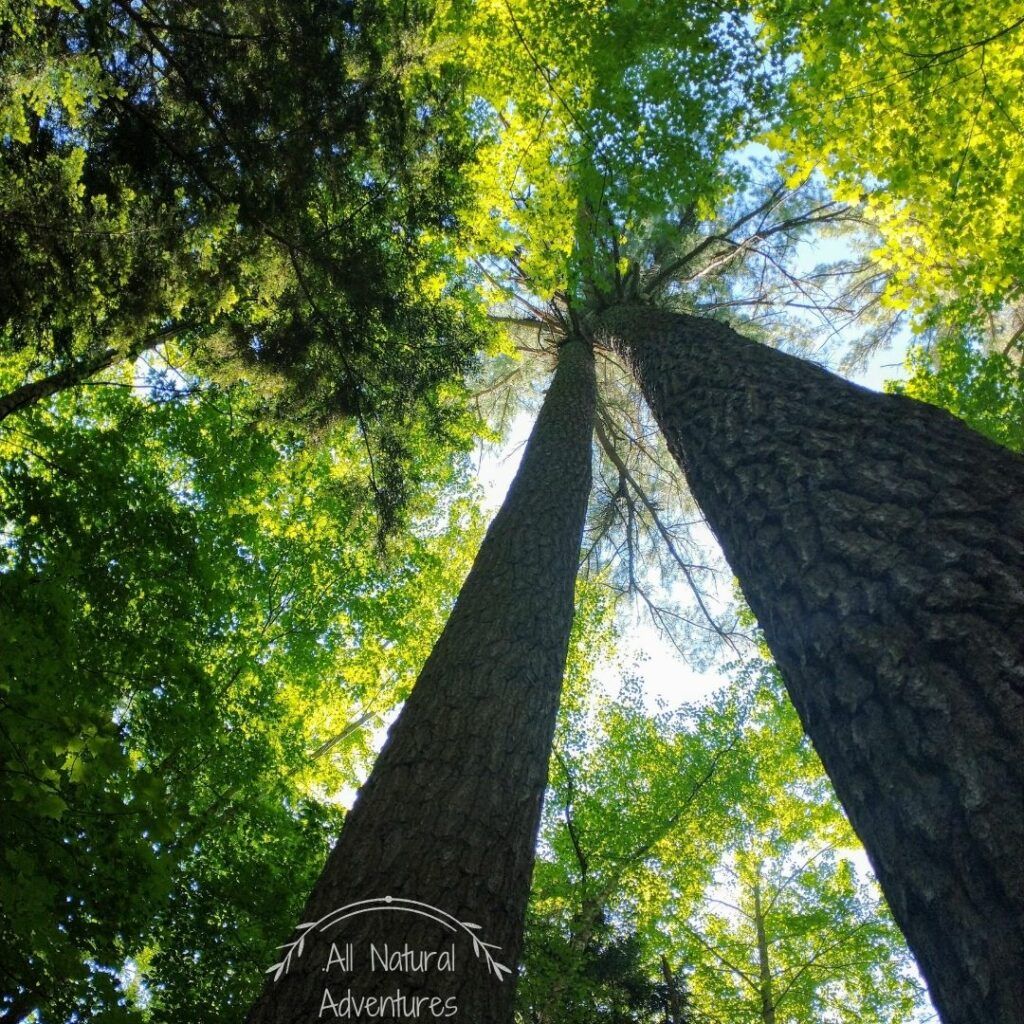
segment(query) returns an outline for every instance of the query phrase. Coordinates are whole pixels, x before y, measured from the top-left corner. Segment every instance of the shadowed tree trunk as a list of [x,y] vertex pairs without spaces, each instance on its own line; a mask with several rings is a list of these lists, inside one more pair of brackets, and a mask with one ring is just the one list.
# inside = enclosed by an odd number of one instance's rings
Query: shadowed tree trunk
[[[494,520],[449,619],[350,814],[302,915],[308,923],[352,902],[386,897],[422,902],[473,925],[480,940],[500,946],[490,954],[514,974],[499,981],[462,927],[452,930],[394,905],[352,918],[325,933],[310,932],[303,952],[275,982],[272,975],[247,1020],[256,1024],[318,1021],[327,988],[333,1003],[347,996],[433,996],[457,1001],[457,1020],[490,1024],[511,1022],[515,980],[541,807],[573,612],[573,594],[591,478],[591,440],[595,400],[594,358],[587,344],[575,338],[562,346],[556,373],[506,500]],[[370,943],[375,949],[443,951],[455,945],[455,970],[370,972]],[[393,1013],[351,1012],[350,1019],[444,1019],[425,1002],[416,1015],[407,1002]],[[327,966],[332,941],[341,955],[353,948],[353,966]]]
[[819,367],[747,340],[720,322],[623,305],[600,314],[598,332],[630,362],[671,449],[722,547],[765,634],[799,714],[869,855],[891,908],[913,949],[946,1024],[1021,1024],[1024,1012],[1024,460],[975,433],[946,412],[903,397],[880,395],[849,383]]
[[98,349],[80,357],[65,367],[46,376],[23,384],[4,395],[0,395],[0,422],[16,412],[23,411],[66,390],[80,386],[96,375],[120,362],[129,360],[133,361],[143,354],[157,348],[161,343],[179,335],[191,325],[185,324],[174,324],[151,335],[127,349],[111,347]]

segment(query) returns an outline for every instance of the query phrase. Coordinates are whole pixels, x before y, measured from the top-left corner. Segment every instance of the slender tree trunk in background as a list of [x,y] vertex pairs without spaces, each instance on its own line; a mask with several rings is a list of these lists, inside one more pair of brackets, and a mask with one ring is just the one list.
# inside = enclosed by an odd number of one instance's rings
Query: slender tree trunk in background
[[[574,587],[591,480],[591,442],[595,401],[594,363],[589,345],[575,338],[561,348],[558,367],[508,496],[492,524],[449,619],[351,811],[303,914],[306,923],[353,902],[389,896],[420,901],[478,926],[478,938],[501,947],[492,956],[514,970],[519,955],[537,833],[573,612]],[[457,1020],[475,1024],[505,1024],[512,1019],[515,976],[498,981],[462,931],[453,932],[411,913],[377,911],[350,919],[328,934],[310,933],[305,952],[276,983],[271,977],[247,1019],[254,1024],[318,1021],[326,985],[335,1001],[349,990],[358,995],[432,995],[457,999]],[[456,945],[456,970],[450,973],[370,972],[369,946],[440,951]],[[354,968],[324,971],[331,942],[354,947]],[[357,1011],[349,1019],[404,1019],[402,1013],[360,1016]],[[418,1018],[435,1019],[425,1003]]]
[[754,917],[758,952],[759,990],[761,1005],[761,1016],[763,1024],[776,1024],[775,1002],[767,936],[761,899],[760,876],[753,881]]
[[0,396],[0,422],[14,413],[28,408],[67,389],[80,384],[100,371],[108,368],[124,357],[120,350],[109,348],[77,360],[69,366],[48,376],[23,384],[5,395]]
[[678,981],[668,962],[666,955],[662,954],[660,960],[662,974],[666,987],[668,1003],[668,1009],[667,1020],[668,1024],[688,1024],[688,1016],[685,1004],[686,1000]]
[[161,343],[181,334],[194,325],[189,323],[177,323],[151,334],[128,348],[109,347],[84,355],[66,367],[47,376],[24,384],[5,395],[0,395],[0,422],[13,413],[30,408],[39,402],[82,384],[97,374],[122,361],[133,361],[143,354],[159,347]]
[[1022,1024],[1024,1011],[1024,460],[978,435],[942,410],[902,397],[868,392],[812,364],[749,341],[719,322],[624,305],[602,313],[597,330],[630,361],[649,403],[768,640],[798,712],[874,865],[880,883],[947,1024]]
[[[572,957],[582,957],[599,924],[604,905],[597,896],[584,901],[579,914],[574,916],[569,925],[568,948]],[[557,1022],[565,994],[579,972],[573,967],[568,965],[565,970],[554,978],[546,990],[544,1001],[536,1015],[539,1020],[546,1022]]]

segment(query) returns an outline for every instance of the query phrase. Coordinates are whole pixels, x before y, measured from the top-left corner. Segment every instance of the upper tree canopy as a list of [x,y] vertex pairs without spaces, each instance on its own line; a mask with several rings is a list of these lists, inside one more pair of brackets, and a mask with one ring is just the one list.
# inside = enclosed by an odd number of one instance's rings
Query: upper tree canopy
[[[1024,182],[1021,136],[1024,119],[1024,6],[1017,2],[1006,4],[829,0],[821,4],[765,0],[754,5],[777,44],[789,50],[794,71],[784,125],[772,140],[788,152],[802,173],[816,167],[835,185],[838,196],[864,201],[868,215],[881,227],[884,239],[879,255],[891,272],[890,300],[933,316],[942,306],[956,320],[989,320],[1008,304],[1018,306],[1024,273],[1024,217],[1019,199]],[[1024,322],[1018,314],[997,333],[1005,346]]]
[[624,272],[625,245],[640,240],[649,243],[681,214],[700,219],[713,215],[720,200],[742,180],[743,172],[724,158],[758,129],[781,70],[751,36],[743,4],[694,3],[690,4],[570,2],[518,3],[492,0],[463,8],[455,28],[470,38],[471,87],[484,128],[476,178],[482,197],[476,237],[491,259],[515,268],[536,297],[547,298],[559,291],[579,298],[583,288],[611,289],[616,271]]
[[465,186],[459,173],[468,153],[459,73],[451,62],[433,62],[428,72],[422,55],[428,4],[235,2],[210,7],[167,0],[34,3],[16,0],[0,5],[0,246],[7,256],[0,278],[0,343],[12,384],[96,353],[131,355],[170,336],[185,340],[209,370],[264,374],[289,413],[321,421],[337,414],[367,417],[380,408],[395,417],[414,399],[461,372],[480,339],[464,304],[452,300],[458,281],[444,283],[438,272],[450,267],[447,242]]

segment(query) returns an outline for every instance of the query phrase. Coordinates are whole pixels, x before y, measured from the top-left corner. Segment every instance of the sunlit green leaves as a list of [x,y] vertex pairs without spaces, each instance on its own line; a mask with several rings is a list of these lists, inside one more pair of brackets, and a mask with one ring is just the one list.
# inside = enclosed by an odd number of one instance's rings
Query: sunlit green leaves
[[502,0],[456,5],[455,25],[466,38],[471,88],[477,94],[482,138],[474,178],[480,200],[473,225],[479,250],[493,259],[488,272],[501,277],[501,260],[513,260],[535,295],[547,298],[560,289],[579,297],[582,288],[607,288],[617,265],[616,250],[667,207],[711,209],[732,186],[739,169],[726,166],[725,155],[763,122],[779,70],[752,35],[742,5],[688,4],[684,12],[669,4],[554,2],[522,4]]
[[6,811],[0,885],[5,911],[2,961],[8,976],[55,1020],[86,1009],[98,1019],[117,1019],[117,976],[130,961],[146,961],[141,977],[155,1020],[235,1020],[262,974],[253,968],[286,931],[341,821],[342,799],[366,769],[377,727],[411,686],[468,566],[480,525],[460,465],[414,429],[405,440],[415,451],[418,478],[408,506],[408,527],[382,557],[366,447],[354,426],[338,428],[314,445],[284,427],[254,426],[244,393],[205,391],[167,401],[139,400],[130,387],[109,385],[66,396],[53,412],[36,411],[0,434],[4,529],[0,560],[0,702],[0,788]]
[[770,1],[755,6],[769,28],[791,44],[795,77],[785,127],[773,138],[798,168],[819,167],[835,185],[840,198],[864,198],[869,216],[881,227],[885,242],[877,254],[893,274],[887,301],[933,317],[937,306],[948,306],[954,319],[967,319],[995,309],[1018,292],[1024,272],[1020,257],[1023,226],[1018,200],[1024,172],[1020,157],[1021,87],[1024,76],[1024,10],[1018,2],[1000,6],[998,12],[980,3],[828,2],[816,5]]
[[[920,988],[910,973],[907,950],[870,880],[863,877],[863,856],[770,665],[756,658],[737,667],[735,683],[702,708],[651,716],[628,687],[617,702],[597,701],[587,734],[562,748],[555,762],[532,901],[525,969],[520,991],[521,1020],[546,1024],[589,1024],[592,1020],[631,1024],[661,1024],[669,1005],[667,965],[677,994],[693,1020],[763,1024],[765,991],[778,1024],[805,1024],[807,1020],[866,1021],[882,1024],[913,1020],[920,1006]],[[758,920],[766,945],[763,975]]]
[[1005,354],[986,352],[968,333],[946,335],[930,350],[914,348],[908,358],[910,379],[889,384],[890,390],[945,408],[962,419],[975,430],[1016,451],[1024,451],[1024,365]]

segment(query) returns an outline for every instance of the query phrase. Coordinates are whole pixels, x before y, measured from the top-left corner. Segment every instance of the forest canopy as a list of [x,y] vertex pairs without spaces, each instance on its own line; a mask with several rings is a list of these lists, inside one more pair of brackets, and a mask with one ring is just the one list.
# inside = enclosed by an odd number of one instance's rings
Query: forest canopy
[[[900,2],[494,0],[181,3],[177,0],[0,1],[0,1022],[282,1021],[273,971],[291,929],[342,887],[338,849],[358,879],[386,864],[387,812],[422,859],[393,891],[428,899],[430,859],[463,856],[466,891],[491,891],[501,911],[474,907],[519,978],[496,995],[463,980],[459,1004],[503,1024],[924,1024],[1011,1024],[1019,876],[993,849],[989,825],[1021,792],[1015,718],[999,711],[1021,669],[987,609],[1014,620],[1012,589],[1024,407],[1020,182],[1024,9]],[[437,828],[421,813],[448,772],[458,784]],[[987,643],[993,675],[971,683],[963,666]],[[821,367],[881,383],[885,395],[853,388]],[[501,847],[512,859],[491,877],[482,851]],[[941,556],[912,537],[952,536]],[[921,620],[933,649],[905,640]]]

